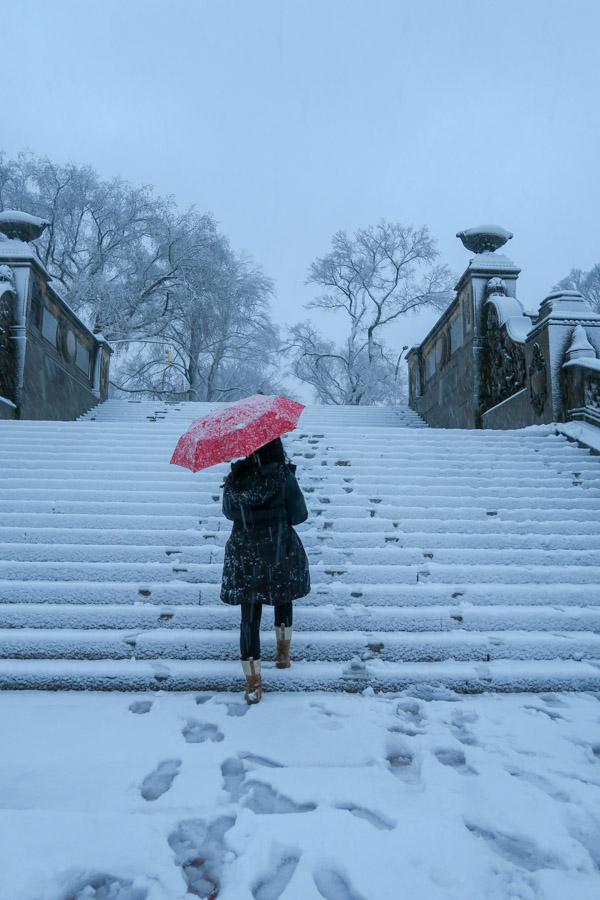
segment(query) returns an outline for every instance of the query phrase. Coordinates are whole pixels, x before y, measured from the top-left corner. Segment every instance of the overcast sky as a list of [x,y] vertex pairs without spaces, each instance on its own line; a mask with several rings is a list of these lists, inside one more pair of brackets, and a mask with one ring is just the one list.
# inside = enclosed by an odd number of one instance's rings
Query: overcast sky
[[[277,282],[274,316],[280,323],[300,320],[315,288],[303,286],[308,264],[328,249],[333,232],[375,224],[380,218],[430,227],[445,261],[461,273],[470,256],[455,237],[456,231],[490,221],[515,232],[505,251],[522,269],[519,298],[535,309],[554,283],[573,267],[588,268],[600,260],[599,67],[600,3],[596,0],[177,0],[28,1],[0,0],[2,33],[0,145],[10,156],[26,148],[57,161],[90,164],[106,177],[117,175],[213,213],[236,247],[248,251]],[[410,344],[422,339],[435,318],[428,315],[404,323],[395,339]]]

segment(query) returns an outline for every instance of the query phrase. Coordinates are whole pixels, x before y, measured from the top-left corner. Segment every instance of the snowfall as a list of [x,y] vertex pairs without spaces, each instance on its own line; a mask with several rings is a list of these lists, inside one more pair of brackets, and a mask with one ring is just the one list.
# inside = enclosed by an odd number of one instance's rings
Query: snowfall
[[244,701],[241,693],[1,692],[0,697],[0,900],[176,900],[190,895],[221,900],[466,900],[596,900],[600,895],[600,695],[590,693],[457,695],[446,688],[424,687],[395,694],[265,693],[260,704],[248,708]]

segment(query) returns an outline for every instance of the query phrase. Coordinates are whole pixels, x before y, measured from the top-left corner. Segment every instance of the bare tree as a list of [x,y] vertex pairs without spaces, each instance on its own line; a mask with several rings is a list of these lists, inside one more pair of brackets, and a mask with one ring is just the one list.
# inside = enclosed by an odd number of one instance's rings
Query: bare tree
[[40,215],[51,223],[37,242],[38,253],[54,279],[54,286],[94,331],[99,331],[118,348],[112,364],[113,381],[122,390],[199,399],[246,395],[251,385],[270,389],[277,380],[270,364],[279,339],[268,313],[273,284],[253,262],[235,254],[209,214],[202,215],[192,208],[180,213],[172,199],[155,196],[151,188],[133,186],[119,178],[104,182],[90,166],[59,165],[27,153],[9,161],[0,153],[0,209],[17,208]]
[[293,355],[294,375],[312,386],[316,397],[320,402],[359,404],[395,401],[403,384],[397,357],[385,345],[382,334],[389,325],[402,316],[429,307],[442,310],[452,301],[454,277],[448,268],[434,263],[439,253],[426,227],[416,228],[382,221],[377,226],[358,230],[351,237],[343,230],[333,236],[331,252],[312,263],[307,281],[325,287],[325,292],[309,303],[307,307],[345,314],[348,332],[345,341],[338,345],[323,339],[311,323],[304,323],[291,328],[289,345]]
[[357,349],[351,346],[337,348],[335,343],[322,337],[310,322],[296,324],[290,329],[288,349],[292,351],[294,359],[294,375],[312,387],[315,398],[321,403],[342,405],[397,404],[403,400],[405,392],[405,376],[399,365],[401,353],[394,359],[392,353],[382,343],[372,342],[370,359],[366,343]]
[[586,272],[579,269],[572,269],[568,276],[562,279],[555,287],[555,289],[573,290],[577,290],[585,297],[596,312],[600,313],[600,262]]
[[[169,307],[159,341],[128,344],[123,359],[118,361],[117,370],[124,369],[125,376],[116,380],[121,391],[144,390],[158,396],[194,400],[235,399],[256,391],[273,392],[277,381],[274,369],[275,354],[280,344],[277,331],[270,321],[268,305],[273,288],[271,280],[248,259],[233,253],[226,239],[219,235],[209,222],[198,222],[194,234],[188,232],[177,251],[183,257],[177,267],[177,282],[169,298]],[[189,242],[196,250],[190,252]]]

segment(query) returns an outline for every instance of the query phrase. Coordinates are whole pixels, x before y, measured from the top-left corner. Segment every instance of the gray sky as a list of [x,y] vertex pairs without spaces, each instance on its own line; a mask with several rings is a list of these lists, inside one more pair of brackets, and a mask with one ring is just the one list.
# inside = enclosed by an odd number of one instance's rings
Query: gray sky
[[[0,0],[2,28],[1,146],[10,155],[27,148],[60,162],[89,163],[105,176],[121,175],[132,182],[154,184],[159,193],[174,194],[180,204],[212,211],[236,247],[247,250],[277,281],[276,321],[290,323],[306,316],[303,306],[315,290],[302,284],[310,261],[327,251],[333,231],[375,224],[379,218],[431,227],[445,261],[460,273],[470,257],[455,236],[457,230],[492,221],[516,233],[505,251],[521,266],[520,299],[535,309],[554,283],[573,267],[588,268],[599,261],[600,155],[598,38],[600,34],[599,0],[230,0],[103,0],[99,5],[75,0],[30,0],[21,7],[12,0]],[[402,323],[396,336],[399,344],[420,341],[436,317],[428,315]]]

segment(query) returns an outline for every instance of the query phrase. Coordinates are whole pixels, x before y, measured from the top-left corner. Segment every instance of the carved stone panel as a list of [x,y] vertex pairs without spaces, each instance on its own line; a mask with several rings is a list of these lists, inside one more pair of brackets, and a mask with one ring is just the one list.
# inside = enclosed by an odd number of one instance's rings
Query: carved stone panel
[[538,416],[542,415],[548,394],[547,383],[547,369],[545,357],[537,341],[533,346],[533,351],[532,360],[528,369],[530,390],[529,389],[530,403],[535,412]]
[[492,303],[485,305],[484,320],[484,341],[481,373],[480,412],[483,413],[524,388],[526,376],[526,363],[523,349],[510,338],[505,327],[500,325],[496,308]]
[[600,410],[600,375],[596,372],[590,372],[592,371],[586,373],[585,389],[585,394],[584,398],[586,406],[599,410]]
[[14,401],[15,374],[13,346],[11,340],[11,328],[14,323],[12,309],[13,295],[7,291],[3,292],[0,286],[0,396],[9,400]]
[[461,306],[463,326],[463,338],[465,342],[470,335],[473,329],[473,294],[471,281],[465,287],[461,293]]

